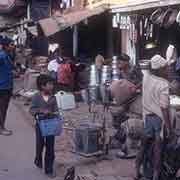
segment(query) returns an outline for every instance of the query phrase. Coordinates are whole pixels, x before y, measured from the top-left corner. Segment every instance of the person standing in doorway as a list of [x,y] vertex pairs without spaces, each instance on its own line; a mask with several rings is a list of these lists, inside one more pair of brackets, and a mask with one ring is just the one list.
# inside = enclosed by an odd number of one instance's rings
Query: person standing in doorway
[[11,39],[7,38],[0,37],[0,42],[1,46],[0,51],[0,135],[8,136],[12,134],[12,131],[9,130],[5,128],[5,122],[8,108],[11,96],[12,96],[13,84],[13,62],[9,54],[10,49],[9,45],[12,41]]

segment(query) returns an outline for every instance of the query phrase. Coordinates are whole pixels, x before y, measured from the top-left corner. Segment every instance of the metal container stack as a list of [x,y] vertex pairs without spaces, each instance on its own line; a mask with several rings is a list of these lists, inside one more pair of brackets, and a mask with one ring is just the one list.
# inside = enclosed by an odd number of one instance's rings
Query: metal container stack
[[113,56],[112,65],[112,81],[119,80],[120,72],[118,66],[118,61],[117,56]]
[[112,70],[110,66],[104,65],[102,69],[101,81],[100,90],[102,101],[102,102],[107,104],[108,103],[110,102],[110,96],[109,85],[111,84],[112,78]]
[[99,85],[99,81],[100,81],[98,76],[98,72],[96,66],[95,65],[91,65],[90,72],[90,81],[89,86],[98,86]]
[[96,65],[91,65],[90,72],[90,78],[88,92],[89,92],[88,94],[89,98],[88,96],[89,101],[96,101],[98,98],[98,89],[100,81],[99,78],[98,71],[96,67]]
[[101,84],[104,84],[108,82],[111,82],[112,78],[111,80],[111,67],[106,65],[104,65],[102,69],[101,82]]

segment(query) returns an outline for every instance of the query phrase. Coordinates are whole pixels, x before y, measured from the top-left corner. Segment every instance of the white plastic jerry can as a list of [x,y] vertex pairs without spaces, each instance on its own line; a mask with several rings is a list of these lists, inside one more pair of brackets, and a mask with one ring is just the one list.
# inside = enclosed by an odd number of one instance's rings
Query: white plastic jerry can
[[73,94],[72,93],[68,93],[63,91],[60,91],[55,95],[58,107],[58,109],[67,110],[74,109],[76,107],[75,98]]

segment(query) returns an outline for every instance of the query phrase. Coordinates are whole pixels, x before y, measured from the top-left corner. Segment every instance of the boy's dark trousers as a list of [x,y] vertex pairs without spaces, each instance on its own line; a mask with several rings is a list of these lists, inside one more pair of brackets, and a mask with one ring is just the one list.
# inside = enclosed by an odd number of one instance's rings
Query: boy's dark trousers
[[5,122],[8,108],[11,96],[12,96],[12,91],[10,90],[0,90],[0,128],[2,129],[6,128],[3,126],[5,126]]
[[53,173],[53,167],[55,155],[54,150],[55,138],[54,136],[42,137],[41,134],[40,129],[37,123],[36,126],[36,152],[35,163],[40,167],[42,167],[43,157],[43,150],[45,145],[45,159],[44,157],[45,172],[46,174]]

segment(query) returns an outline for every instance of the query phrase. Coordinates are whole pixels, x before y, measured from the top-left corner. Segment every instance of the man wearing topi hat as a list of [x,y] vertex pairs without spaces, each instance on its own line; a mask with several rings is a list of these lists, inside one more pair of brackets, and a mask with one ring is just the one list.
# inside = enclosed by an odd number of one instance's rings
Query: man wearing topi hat
[[145,77],[144,76],[143,83],[143,106],[144,128],[144,135],[141,148],[137,156],[136,163],[136,178],[134,179],[138,179],[140,175],[140,167],[144,157],[145,149],[148,149],[147,144],[148,146],[148,140],[152,138],[155,144],[155,148],[153,156],[154,167],[152,168],[154,169],[153,174],[153,180],[158,180],[159,178],[160,166],[161,158],[161,142],[162,134],[161,134],[163,127],[165,124],[166,134],[169,138],[172,133],[172,129],[170,120],[169,115],[169,85],[167,79],[166,81],[167,75],[167,68],[168,64],[167,60],[160,56],[160,55],[157,55],[153,56],[150,62],[151,66],[151,73]]

